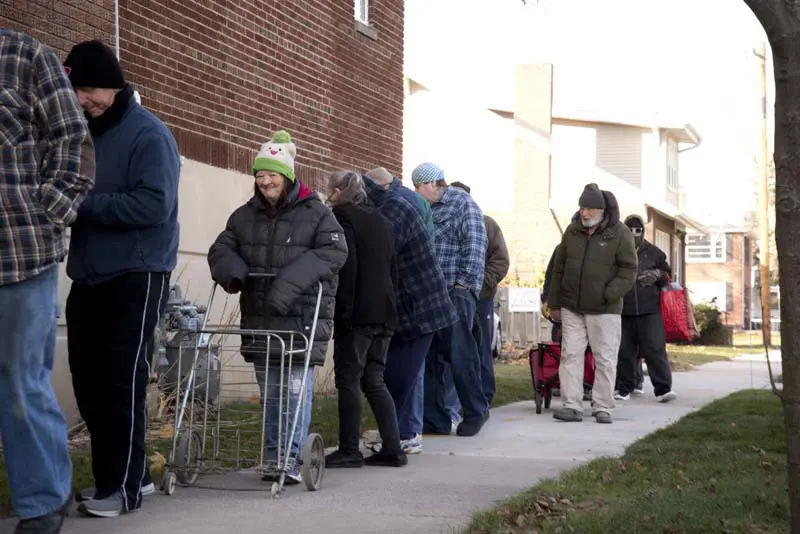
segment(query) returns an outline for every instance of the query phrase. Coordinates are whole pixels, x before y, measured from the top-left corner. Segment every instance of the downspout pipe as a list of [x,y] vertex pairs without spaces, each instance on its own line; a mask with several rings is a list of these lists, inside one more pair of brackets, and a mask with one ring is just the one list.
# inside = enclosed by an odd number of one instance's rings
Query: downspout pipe
[[[115,42],[115,54],[118,61],[120,61],[120,28],[119,5],[119,0],[114,0],[114,20]],[[134,98],[137,103],[141,105],[141,98],[140,94],[138,90],[134,89]]]
[[119,0],[114,0],[114,16],[115,38],[115,52],[117,60],[121,59],[120,58],[120,44],[119,21]]

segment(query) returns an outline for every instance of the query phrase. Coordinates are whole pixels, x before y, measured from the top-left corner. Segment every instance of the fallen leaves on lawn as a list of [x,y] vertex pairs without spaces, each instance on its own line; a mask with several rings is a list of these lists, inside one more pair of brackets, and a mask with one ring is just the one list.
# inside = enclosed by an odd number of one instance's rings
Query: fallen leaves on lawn
[[565,519],[569,510],[574,506],[570,500],[562,495],[539,495],[533,501],[531,506],[526,506],[525,512],[520,512],[513,510],[508,506],[504,506],[498,513],[510,524],[520,528],[526,526],[530,527],[541,521],[552,519]]

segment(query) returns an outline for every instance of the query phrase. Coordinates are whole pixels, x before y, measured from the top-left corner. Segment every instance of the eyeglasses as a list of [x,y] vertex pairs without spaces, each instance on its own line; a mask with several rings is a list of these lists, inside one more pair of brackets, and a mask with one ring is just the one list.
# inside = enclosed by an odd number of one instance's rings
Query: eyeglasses
[[644,233],[644,229],[643,228],[635,227],[634,228],[630,228],[631,231],[634,236],[640,236]]

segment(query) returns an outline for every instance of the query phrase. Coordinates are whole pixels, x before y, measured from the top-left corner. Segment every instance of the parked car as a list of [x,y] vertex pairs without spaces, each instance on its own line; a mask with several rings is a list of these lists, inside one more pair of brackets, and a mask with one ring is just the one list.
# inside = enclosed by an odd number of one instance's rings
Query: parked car
[[500,317],[496,310],[500,308],[500,303],[495,302],[494,321],[493,335],[492,348],[492,352],[493,358],[497,358],[500,356],[502,349],[502,330]]

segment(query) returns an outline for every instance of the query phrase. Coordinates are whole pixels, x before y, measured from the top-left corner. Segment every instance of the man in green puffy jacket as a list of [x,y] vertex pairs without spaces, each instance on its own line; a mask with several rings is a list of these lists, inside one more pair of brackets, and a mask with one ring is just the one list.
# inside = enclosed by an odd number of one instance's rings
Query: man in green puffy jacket
[[637,258],[633,235],[628,227],[620,221],[619,206],[613,194],[607,191],[601,191],[596,184],[587,184],[579,200],[579,218],[568,226],[556,253],[548,299],[552,318],[562,322],[562,345],[559,377],[563,406],[553,414],[557,420],[574,422],[581,421],[583,416],[583,389],[582,384],[585,348],[589,343],[596,362],[596,370],[592,401],[592,414],[598,423],[612,423],[611,412],[614,406],[613,391],[615,383],[618,353],[621,339],[621,316],[624,296],[632,287],[637,275]]

